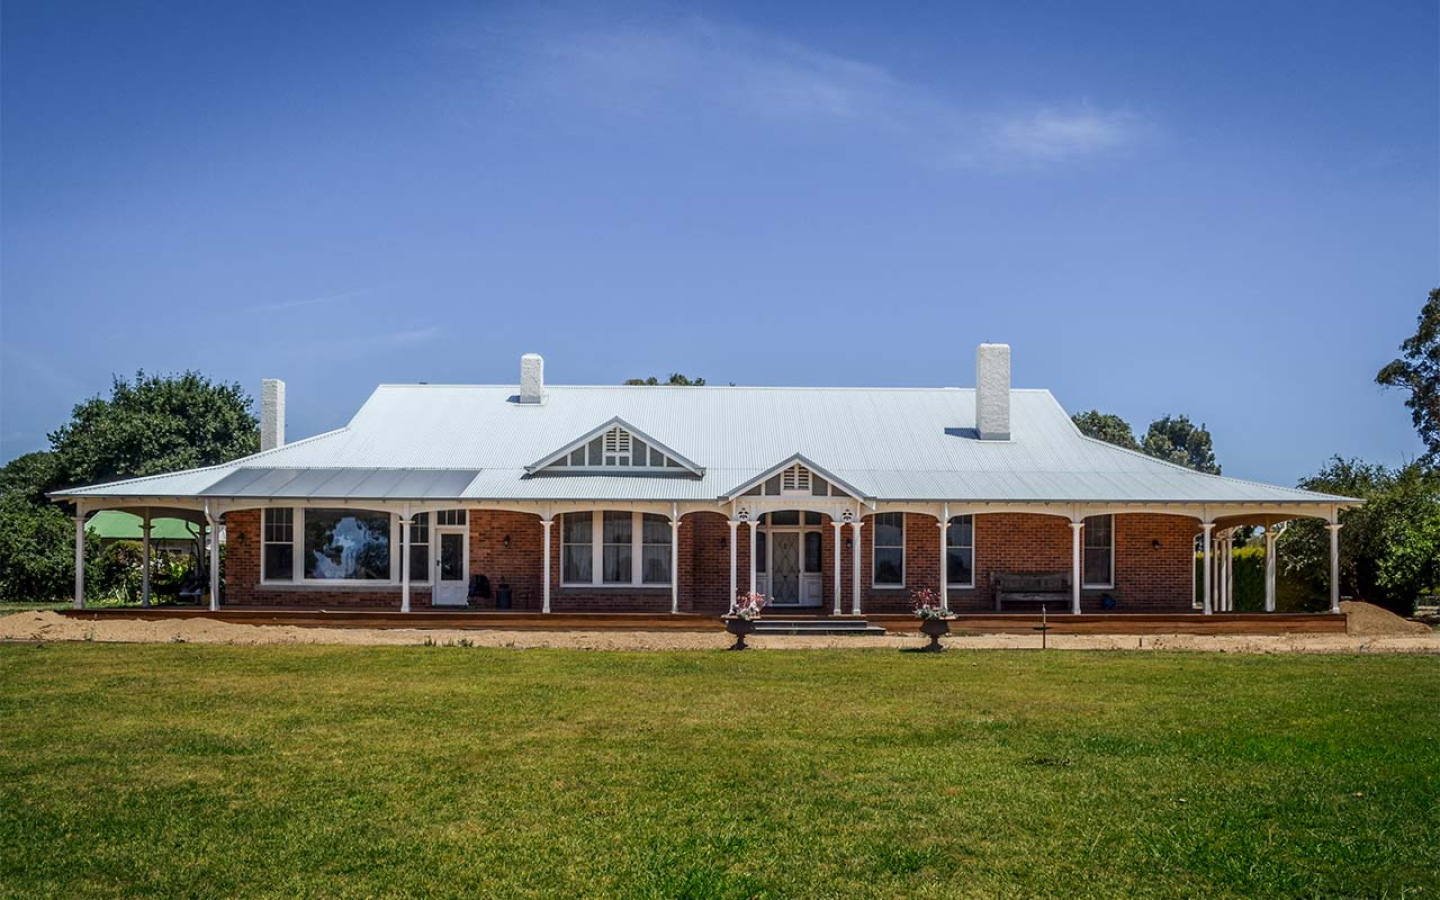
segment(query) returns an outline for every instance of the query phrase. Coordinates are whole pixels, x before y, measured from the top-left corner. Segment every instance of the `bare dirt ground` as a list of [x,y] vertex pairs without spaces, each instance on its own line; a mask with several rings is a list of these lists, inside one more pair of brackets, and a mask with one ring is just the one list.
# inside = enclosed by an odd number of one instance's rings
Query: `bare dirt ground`
[[[566,632],[430,629],[351,629],[245,625],[200,618],[163,621],[123,620],[86,621],[68,618],[53,612],[31,611],[0,618],[0,641],[86,641],[132,643],[194,643],[244,645],[322,644],[416,646],[425,644],[523,649],[552,648],[603,650],[699,650],[727,648],[733,640],[717,628],[713,633],[669,632]],[[1368,604],[1346,604],[1348,634],[1232,635],[1049,635],[1047,643],[1051,649],[1080,650],[1202,651],[1236,653],[1419,653],[1440,655],[1440,634]],[[896,633],[880,637],[822,636],[752,636],[748,641],[755,649],[916,649],[925,642],[920,635]],[[945,640],[954,649],[1039,649],[1040,635],[958,635]]]

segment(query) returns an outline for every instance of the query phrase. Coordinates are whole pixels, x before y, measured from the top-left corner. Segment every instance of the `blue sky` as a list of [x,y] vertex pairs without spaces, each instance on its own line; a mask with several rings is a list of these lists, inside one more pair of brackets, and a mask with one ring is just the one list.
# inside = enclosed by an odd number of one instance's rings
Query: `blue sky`
[[1225,473],[1289,484],[1337,453],[1396,463],[1420,452],[1400,396],[1372,384],[1440,277],[1440,23],[1434,2],[1223,4],[798,4],[211,4],[11,2],[0,24],[0,249],[0,458],[40,448],[78,400],[108,389],[111,373],[196,369],[257,391],[262,376],[287,379],[291,439],[342,425],[379,381],[514,383],[522,351],[543,352],[552,383],[607,383],[678,370],[723,384],[972,385],[977,342],[1011,342],[1016,386],[1051,388],[1070,411],[1100,407],[1143,427],[1166,412],[1209,423]]

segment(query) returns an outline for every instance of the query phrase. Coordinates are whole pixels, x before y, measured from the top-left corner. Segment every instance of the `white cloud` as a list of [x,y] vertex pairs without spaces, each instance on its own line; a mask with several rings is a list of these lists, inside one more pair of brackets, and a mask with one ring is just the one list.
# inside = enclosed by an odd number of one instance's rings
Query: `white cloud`
[[958,102],[935,88],[901,79],[883,66],[822,51],[776,35],[695,17],[645,25],[590,24],[552,15],[498,28],[492,23],[472,41],[447,32],[445,43],[485,59],[491,67],[486,81],[514,102],[580,106],[629,118],[728,114],[793,129],[826,128],[855,140],[886,140],[914,157],[944,164],[998,168],[1047,166],[1107,155],[1128,149],[1148,132],[1144,118],[1128,110],[1050,102],[998,115],[978,101]]

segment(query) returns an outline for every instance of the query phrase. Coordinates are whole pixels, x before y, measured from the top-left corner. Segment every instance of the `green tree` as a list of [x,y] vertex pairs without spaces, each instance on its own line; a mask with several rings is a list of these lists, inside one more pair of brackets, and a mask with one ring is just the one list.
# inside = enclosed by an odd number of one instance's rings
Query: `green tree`
[[[0,600],[50,601],[67,596],[73,588],[74,568],[74,521],[58,506],[48,501],[44,495],[54,477],[53,454],[38,452],[19,457],[0,469]],[[87,555],[93,555],[97,548],[93,539],[87,542]]]
[[217,384],[198,373],[189,371],[177,376],[147,375],[141,370],[132,382],[116,376],[108,399],[97,396],[74,406],[71,421],[49,435],[56,459],[58,486],[73,486],[162,473],[222,463],[256,452],[259,447],[258,422],[252,411],[254,403],[238,384]]
[[1129,423],[1118,415],[1102,413],[1094,409],[1072,415],[1072,420],[1084,435],[1127,449],[1139,451],[1141,448]]
[[678,372],[669,375],[666,381],[662,382],[653,376],[645,379],[634,378],[625,381],[623,385],[632,386],[638,385],[645,386],[657,386],[662,384],[668,386],[703,386],[707,383],[704,377],[692,379]]
[[1399,345],[1403,355],[1383,367],[1375,378],[1380,385],[1408,390],[1409,394],[1405,404],[1411,411],[1413,424],[1427,448],[1425,463],[1440,466],[1440,288],[1431,291],[1418,319],[1416,333]]
[[1143,442],[1142,449],[1148,455],[1210,474],[1221,474],[1221,468],[1216,459],[1210,434],[1203,423],[1197,427],[1185,415],[1173,416],[1167,415],[1151,423]]
[[[1416,462],[1398,469],[1337,456],[1316,474],[1300,481],[1301,488],[1363,499],[1365,504],[1339,513],[1341,594],[1381,605],[1403,615],[1411,615],[1418,597],[1440,586],[1440,472]],[[1322,521],[1303,518],[1292,523],[1281,538],[1279,557],[1286,570],[1300,575],[1308,585],[1317,606],[1328,596],[1329,538]]]

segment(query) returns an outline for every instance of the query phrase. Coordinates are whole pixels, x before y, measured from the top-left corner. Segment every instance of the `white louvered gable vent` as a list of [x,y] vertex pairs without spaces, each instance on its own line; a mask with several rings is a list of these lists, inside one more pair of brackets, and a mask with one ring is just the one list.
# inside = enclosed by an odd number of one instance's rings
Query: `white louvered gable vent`
[[811,490],[811,471],[806,467],[798,463],[784,470],[781,477],[781,487],[782,493],[800,493],[809,494]]

